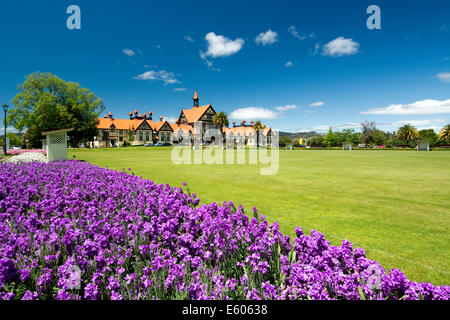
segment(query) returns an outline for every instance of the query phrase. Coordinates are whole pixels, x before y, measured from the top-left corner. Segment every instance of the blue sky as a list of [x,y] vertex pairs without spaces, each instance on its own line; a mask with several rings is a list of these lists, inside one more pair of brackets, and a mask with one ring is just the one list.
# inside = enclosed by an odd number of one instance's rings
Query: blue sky
[[[66,80],[77,82],[90,89],[104,100],[107,112],[111,111],[115,117],[127,117],[128,112],[137,108],[142,112],[153,111],[154,116],[162,115],[170,120],[175,119],[182,108],[192,107],[193,90],[198,89],[201,104],[211,103],[216,110],[228,113],[231,121],[258,120],[280,130],[293,132],[309,130],[324,131],[331,125],[336,131],[346,127],[358,128],[361,121],[376,121],[379,128],[391,131],[408,121],[419,128],[440,128],[450,121],[450,1],[349,1],[158,1],[22,1],[3,1],[0,5],[0,101],[10,101],[17,92],[16,87],[29,74],[36,71],[53,73]],[[66,27],[67,7],[74,4],[81,8],[81,30],[70,30]],[[373,3],[381,8],[381,30],[368,30],[366,8]]]

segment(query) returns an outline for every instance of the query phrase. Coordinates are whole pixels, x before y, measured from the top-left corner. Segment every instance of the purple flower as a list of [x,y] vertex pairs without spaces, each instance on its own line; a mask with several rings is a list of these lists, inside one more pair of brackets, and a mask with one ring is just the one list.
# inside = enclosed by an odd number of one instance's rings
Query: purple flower
[[21,299],[22,300],[37,300],[38,298],[38,293],[36,292],[31,292],[28,290],[27,290]]
[[122,300],[122,296],[117,292],[116,291],[112,291],[111,296],[111,300]]
[[85,287],[84,292],[84,298],[88,300],[98,300],[99,298],[99,294],[98,287],[97,285],[93,283],[90,283]]
[[17,275],[17,270],[14,261],[8,258],[4,258],[0,259],[0,288],[5,283],[9,281],[14,279]]

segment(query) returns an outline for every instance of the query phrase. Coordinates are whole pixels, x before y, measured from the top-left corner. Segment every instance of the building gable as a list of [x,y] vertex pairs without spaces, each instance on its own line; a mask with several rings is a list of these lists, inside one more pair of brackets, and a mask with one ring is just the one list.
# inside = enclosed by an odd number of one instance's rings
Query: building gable
[[161,128],[157,131],[173,131],[172,127],[171,127],[167,121],[161,126]]
[[[209,105],[205,105],[200,107],[196,107],[189,109],[183,109],[180,115],[180,119],[180,123],[193,123],[202,119],[202,117],[208,109],[212,109],[213,114],[215,114],[214,108],[213,110],[210,104]],[[185,122],[181,122],[182,121],[181,117],[184,116]],[[212,110],[208,111],[211,112],[211,111]]]
[[152,130],[151,126],[147,123],[148,122],[144,120],[135,130]]
[[205,112],[205,114],[210,114],[215,115],[216,113],[211,104],[209,107]]
[[216,113],[215,113],[214,109],[210,106],[203,114],[200,119],[202,121],[213,121],[213,118]]
[[188,122],[184,113],[184,111],[181,111],[179,119],[179,121],[182,125],[182,123],[186,123]]

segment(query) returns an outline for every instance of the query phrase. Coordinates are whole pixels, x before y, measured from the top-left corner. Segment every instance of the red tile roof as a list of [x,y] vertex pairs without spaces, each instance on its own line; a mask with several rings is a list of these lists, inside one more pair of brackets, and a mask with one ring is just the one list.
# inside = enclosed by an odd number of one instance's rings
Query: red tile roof
[[180,130],[184,133],[191,132],[191,134],[194,134],[194,129],[191,125],[183,124],[179,124],[173,123],[175,124],[170,124],[170,125],[174,131],[175,134],[178,130]]
[[207,105],[201,106],[190,109],[183,109],[182,111],[184,114],[188,123],[193,123],[199,120],[203,115],[210,106],[211,108],[211,104],[209,104]]

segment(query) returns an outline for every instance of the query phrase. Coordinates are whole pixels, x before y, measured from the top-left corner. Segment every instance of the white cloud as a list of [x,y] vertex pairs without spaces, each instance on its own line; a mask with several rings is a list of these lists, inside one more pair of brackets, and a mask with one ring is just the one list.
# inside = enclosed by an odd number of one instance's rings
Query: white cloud
[[441,114],[445,114],[450,113],[450,99],[446,100],[439,101],[439,100],[426,99],[409,104],[393,104],[385,108],[376,108],[361,112],[361,114],[386,115],[424,115]]
[[[388,123],[378,124],[377,126],[381,128],[388,128],[393,129],[398,128],[407,124],[409,124],[416,127],[416,128],[420,130],[425,129],[433,129],[442,127],[442,126],[448,122],[446,119],[429,119],[425,120],[405,120],[397,121],[392,123]],[[439,126],[436,125],[441,125]]]
[[438,133],[444,124],[448,123],[448,120],[444,119],[429,119],[427,120],[407,120],[397,121],[390,124],[382,124],[378,125],[378,127],[387,129],[387,130],[391,129],[392,130],[398,129],[398,128],[407,124],[410,124],[414,126],[419,130],[430,129],[432,129]]
[[213,63],[211,62],[213,61],[209,60],[204,52],[200,52],[200,56],[202,60],[204,60],[206,65],[209,67],[211,67]]
[[351,39],[347,39],[343,37],[339,37],[335,39],[324,45],[323,50],[323,54],[326,55],[336,57],[347,55],[353,55],[357,53],[358,53],[359,47],[359,43],[355,42]]
[[275,32],[269,29],[268,31],[260,33],[255,39],[255,42],[258,44],[262,44],[263,46],[270,45],[278,41],[277,38],[277,32]]
[[302,40],[306,39],[306,36],[302,35],[300,35],[296,29],[297,28],[293,25],[289,27],[288,32],[290,32],[294,37],[299,39]]
[[324,105],[324,102],[322,101],[316,101],[318,102],[311,103],[310,106],[313,107],[319,107]]
[[295,109],[297,108],[297,106],[292,104],[290,104],[283,106],[278,106],[274,108],[279,112],[284,112],[288,110]]
[[316,125],[318,126],[314,126],[313,129],[315,131],[321,131],[328,130],[330,126],[328,125]]
[[169,123],[173,123],[179,119],[177,117],[173,117],[169,116],[170,117],[163,117],[163,121],[168,121]]
[[274,119],[278,117],[279,113],[272,110],[263,108],[255,107],[246,107],[248,108],[243,108],[237,109],[231,112],[230,117],[230,118],[235,119],[243,120],[260,119]]
[[183,39],[187,40],[187,41],[192,43],[196,41],[189,35],[187,35],[183,37],[185,38]]
[[318,43],[315,44],[315,45],[313,54],[317,54],[318,53],[320,48],[320,44]]
[[163,84],[169,84],[180,83],[180,82],[175,76],[173,72],[168,72],[164,70],[159,71],[155,71],[151,70],[143,73],[137,76],[133,77],[133,79],[140,80],[161,81],[165,83]]
[[321,47],[319,43],[316,43],[314,47],[314,50],[311,50],[310,48],[310,55],[314,55],[318,54]]
[[410,124],[414,126],[425,126],[437,124],[442,124],[446,122],[446,120],[444,119],[429,119],[427,120],[407,120],[399,121],[392,123],[392,126],[402,126],[408,124]]
[[176,92],[181,92],[186,91],[186,88],[175,88],[171,91]]
[[131,57],[131,56],[135,56],[136,53],[131,49],[126,48],[125,47],[122,51],[124,54]]
[[221,70],[222,69],[213,67],[213,62],[209,59],[207,58],[205,53],[204,52],[200,52],[200,56],[203,61],[204,61],[208,68],[209,69],[215,71],[220,72]]
[[287,61],[284,65],[285,67],[289,67],[294,66],[293,62],[291,61]]
[[288,110],[295,109],[298,107],[292,104],[287,104],[289,105],[279,106],[275,107],[275,110],[268,109],[266,108],[254,107],[240,108],[235,110],[230,113],[230,118],[235,119],[245,120],[268,119],[274,119],[284,115],[282,114]]
[[240,51],[244,44],[244,40],[240,38],[235,39],[237,40],[232,40],[221,35],[217,35],[213,32],[209,32],[205,37],[205,39],[208,43],[208,50],[204,55],[214,58],[219,57],[224,57],[232,55]]
[[331,125],[318,125],[313,127],[313,130],[318,131],[322,131],[329,130],[330,126],[333,130],[348,129],[355,129],[361,127],[361,125],[360,123],[350,122],[352,123],[347,123]]
[[450,72],[446,72],[448,73],[439,73],[436,75],[439,80],[443,82],[450,82]]

